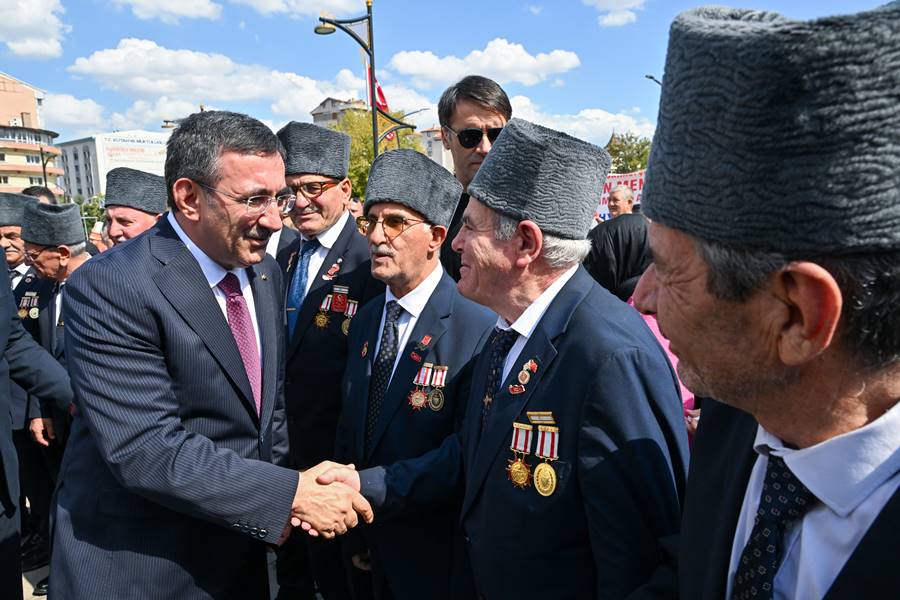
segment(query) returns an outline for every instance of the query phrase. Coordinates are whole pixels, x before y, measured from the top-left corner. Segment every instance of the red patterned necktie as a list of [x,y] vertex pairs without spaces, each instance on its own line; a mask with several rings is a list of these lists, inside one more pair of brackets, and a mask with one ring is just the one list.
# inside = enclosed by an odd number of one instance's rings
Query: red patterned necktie
[[249,380],[257,413],[259,416],[261,403],[261,367],[258,346],[250,314],[237,277],[232,273],[227,273],[217,286],[226,295],[226,306],[227,320],[241,356],[243,364]]

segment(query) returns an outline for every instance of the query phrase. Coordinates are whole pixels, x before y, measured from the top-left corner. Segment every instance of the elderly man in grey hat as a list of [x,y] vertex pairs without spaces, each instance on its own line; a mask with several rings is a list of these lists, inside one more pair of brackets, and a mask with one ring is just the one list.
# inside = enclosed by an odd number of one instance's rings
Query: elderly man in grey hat
[[[655,261],[639,283],[635,297],[638,307],[657,314],[660,329],[670,340],[684,384],[698,394],[719,399],[705,402],[694,447],[682,528],[678,574],[682,599],[900,598],[900,548],[896,539],[900,517],[900,135],[900,2],[873,11],[806,22],[793,21],[775,13],[706,7],[681,14],[672,24],[659,115],[644,192],[644,206],[651,221],[650,242]],[[755,207],[765,197],[766,210]]]
[[6,262],[10,272],[10,283],[13,290],[17,287],[31,267],[26,262],[24,246],[24,241],[21,236],[21,227],[26,205],[36,201],[31,197],[23,194],[0,192],[0,244],[5,254]]
[[135,237],[154,226],[166,209],[167,196],[165,180],[160,176],[125,167],[119,167],[108,172],[106,181],[105,210],[109,238],[114,245]]
[[677,532],[687,459],[687,443],[677,382],[664,353],[638,313],[599,286],[580,265],[590,245],[585,238],[610,165],[609,154],[596,146],[520,119],[509,121],[468,188],[471,197],[452,248],[461,253],[460,293],[494,310],[499,316],[489,341],[476,363],[462,431],[466,488],[460,517],[476,593],[485,597],[546,598],[623,597],[645,583],[662,559],[659,540]]
[[[368,246],[347,209],[353,188],[348,178],[350,139],[346,134],[308,123],[290,122],[276,134],[285,148],[285,180],[298,199],[290,216],[301,236],[279,254],[279,263],[284,270],[286,322],[285,385],[284,389],[291,464],[294,468],[306,469],[333,457],[336,430],[340,408],[340,381],[347,358],[347,332],[357,309],[384,289],[370,275]],[[307,546],[318,587],[327,600],[349,598],[338,542],[307,539],[303,532],[296,532],[279,553],[278,574],[283,598],[311,597],[312,587],[306,564]]]
[[[382,525],[363,529],[373,568],[375,598],[417,599],[427,589],[429,598],[450,598],[452,580],[453,548],[461,498],[461,456],[456,431],[462,419],[473,359],[478,354],[496,315],[459,295],[454,282],[441,266],[440,256],[453,210],[463,188],[448,171],[417,151],[405,149],[383,153],[372,165],[366,190],[365,215],[357,219],[361,231],[366,234],[372,259],[372,274],[387,285],[387,291],[361,309],[349,333],[349,356],[342,388],[343,405],[337,443],[337,461],[354,464],[361,472],[344,469],[330,475],[360,487]],[[320,481],[331,482],[327,472]]]

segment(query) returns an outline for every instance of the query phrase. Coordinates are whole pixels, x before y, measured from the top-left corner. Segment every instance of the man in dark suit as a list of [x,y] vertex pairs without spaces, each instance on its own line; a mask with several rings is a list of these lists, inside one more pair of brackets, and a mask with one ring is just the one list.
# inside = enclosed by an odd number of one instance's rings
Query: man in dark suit
[[[505,92],[494,80],[478,75],[469,75],[449,87],[443,92],[438,105],[438,112],[443,146],[450,151],[454,164],[454,174],[464,191],[451,205],[455,206],[449,225],[447,240],[452,241],[460,230],[462,217],[469,200],[467,188],[480,167],[501,129],[512,117],[512,106]],[[441,261],[445,270],[454,281],[460,280],[460,262],[458,254],[449,250],[449,241],[446,251],[441,254]]]
[[449,598],[453,547],[462,491],[460,447],[455,433],[461,423],[470,382],[471,365],[497,315],[460,296],[452,279],[444,271],[438,260],[460,185],[445,169],[414,150],[397,150],[380,155],[370,170],[362,228],[367,232],[374,276],[387,284],[387,291],[361,310],[349,333],[349,357],[343,383],[343,406],[337,443],[337,459],[365,469],[352,473],[379,520],[362,531],[371,555],[375,598],[420,599],[425,590],[430,598]]
[[295,199],[285,188],[281,143],[265,125],[240,113],[212,111],[193,114],[181,123],[167,143],[166,174],[170,211],[150,232],[85,264],[67,283],[65,309],[66,355],[78,404],[57,490],[51,572],[55,598],[268,598],[265,546],[279,543],[292,525],[305,523],[327,537],[356,524],[354,507],[370,518],[368,503],[347,486],[323,486],[315,483],[316,468],[301,474],[278,465],[286,459],[281,374],[283,343],[280,271],[264,250],[269,237]]
[[466,480],[461,520],[475,591],[483,598],[621,598],[646,582],[664,557],[658,543],[677,531],[687,459],[687,443],[677,382],[663,351],[638,314],[594,282],[580,264],[590,246],[586,236],[609,166],[609,154],[596,146],[516,118],[507,124],[469,188],[471,198],[453,246],[463,259],[459,292],[499,313],[497,325],[475,366],[462,436]]
[[104,199],[106,222],[110,241],[115,245],[136,237],[154,226],[165,211],[167,201],[165,180],[157,175],[125,167],[119,167],[108,171],[106,178],[106,193]]
[[[680,540],[677,594],[683,599],[843,598],[900,598],[900,548],[896,540],[900,517],[900,196],[894,183],[900,179],[900,108],[896,101],[900,70],[900,5],[895,3],[869,12],[809,22],[792,21],[777,14],[720,8],[697,9],[680,15],[672,26],[658,122],[643,197],[654,264],[645,272],[634,295],[637,307],[657,314],[660,330],[670,339],[683,383],[695,393],[720,400],[704,402],[691,463]],[[753,208],[762,197],[765,210]]]
[[[286,151],[286,182],[298,199],[290,215],[301,236],[280,256],[285,275],[285,301],[286,317],[285,408],[290,445],[290,463],[293,468],[305,469],[333,457],[336,430],[340,408],[340,381],[347,358],[347,334],[350,323],[357,310],[384,287],[370,275],[367,246],[347,208],[353,188],[348,178],[350,139],[346,134],[307,123],[290,122],[277,133]],[[279,580],[282,598],[311,597],[312,591],[305,565],[307,551],[318,587],[327,600],[350,598],[338,542],[314,540],[297,532],[279,553]]]
[[19,532],[20,528],[18,463],[11,430],[12,397],[8,390],[12,381],[29,393],[38,397],[52,399],[63,406],[72,402],[72,394],[66,371],[42,349],[24,329],[18,317],[11,290],[5,286],[0,286],[0,348],[4,349],[0,362],[0,462],[0,550],[0,596],[14,600],[22,598],[22,588]]

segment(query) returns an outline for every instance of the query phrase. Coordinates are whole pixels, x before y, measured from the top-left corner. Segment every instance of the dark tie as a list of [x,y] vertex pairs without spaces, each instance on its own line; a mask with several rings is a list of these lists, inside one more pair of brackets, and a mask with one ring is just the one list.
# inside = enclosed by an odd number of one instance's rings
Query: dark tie
[[790,523],[802,517],[816,502],[815,496],[794,476],[781,457],[770,454],[758,510],[750,537],[742,552],[736,573],[732,595],[733,600],[769,600],[773,598],[773,581],[783,558],[785,530]]
[[20,274],[14,269],[9,271],[10,284],[12,288],[15,288],[14,284],[16,277]]
[[227,273],[223,279],[219,282],[218,287],[226,295],[226,306],[227,320],[241,357],[250,384],[257,413],[259,415],[261,403],[261,366],[256,336],[250,314],[237,277],[232,273]]
[[482,432],[486,428],[493,398],[502,383],[502,374],[505,361],[509,352],[519,335],[516,331],[509,329],[505,330],[495,327],[489,341],[490,351],[490,361],[484,391],[482,413]]
[[318,239],[312,239],[304,242],[298,257],[298,261],[292,276],[287,302],[287,308],[288,340],[292,340],[301,307],[306,294],[306,287],[308,279],[308,269],[311,256],[320,246]]
[[404,310],[396,301],[392,300],[386,303],[386,316],[378,352],[370,380],[369,399],[366,421],[366,454],[371,449],[376,425],[391,376],[397,353],[398,337],[398,331],[397,322]]

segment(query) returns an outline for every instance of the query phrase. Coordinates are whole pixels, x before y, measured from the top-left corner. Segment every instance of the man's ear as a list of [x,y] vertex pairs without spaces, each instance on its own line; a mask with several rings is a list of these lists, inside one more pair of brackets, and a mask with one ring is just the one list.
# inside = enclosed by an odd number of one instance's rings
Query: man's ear
[[199,221],[200,215],[199,202],[200,204],[200,186],[195,182],[187,178],[180,178],[174,182],[172,190],[174,203],[180,213],[187,219],[191,221]]
[[442,143],[444,148],[448,150],[450,149],[450,145],[448,139],[447,133],[447,129],[445,126],[441,126],[441,137]]
[[68,263],[71,258],[72,254],[70,247],[66,245],[60,245],[56,248],[59,255],[60,266],[65,267]]
[[519,268],[524,268],[539,258],[543,245],[543,234],[537,224],[529,220],[519,222],[517,226],[515,239],[517,240],[515,265]]
[[843,299],[839,286],[833,276],[824,268],[814,263],[798,261],[791,263],[773,276],[771,292],[786,308],[778,333],[778,352],[780,360],[786,365],[795,366],[810,361],[826,350],[832,343],[841,315]]
[[434,225],[431,228],[432,238],[429,244],[429,252],[437,251],[445,241],[448,232],[446,227]]

